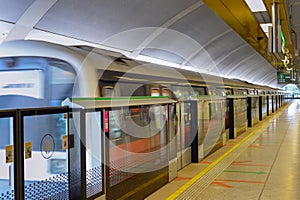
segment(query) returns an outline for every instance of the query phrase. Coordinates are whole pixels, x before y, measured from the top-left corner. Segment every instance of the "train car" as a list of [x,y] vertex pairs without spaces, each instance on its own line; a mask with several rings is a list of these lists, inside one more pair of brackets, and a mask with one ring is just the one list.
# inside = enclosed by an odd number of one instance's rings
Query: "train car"
[[197,72],[197,66],[193,68],[194,72],[181,69],[177,69],[164,66],[131,59],[119,53],[91,47],[83,46],[63,46],[46,42],[38,41],[14,41],[5,43],[0,46],[0,64],[1,88],[0,92],[1,108],[6,108],[60,105],[60,102],[67,97],[86,97],[109,96],[154,96],[156,95],[169,96],[176,99],[186,99],[191,96],[204,95],[219,95],[223,96],[237,94],[245,95],[253,92],[254,88],[253,84],[238,80],[234,80]]

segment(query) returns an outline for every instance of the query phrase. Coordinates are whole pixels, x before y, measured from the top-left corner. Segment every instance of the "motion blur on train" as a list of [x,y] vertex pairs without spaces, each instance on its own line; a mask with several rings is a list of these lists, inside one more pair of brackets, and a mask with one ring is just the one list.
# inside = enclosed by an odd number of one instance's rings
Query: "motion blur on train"
[[[173,108],[160,108],[142,105],[129,106],[125,109],[112,109],[112,114],[109,119],[109,133],[104,135],[112,143],[128,151],[135,151],[135,153],[142,153],[159,149],[166,142],[160,130],[148,137],[143,131],[138,134],[132,134],[119,127],[119,123],[129,116],[139,126],[144,126],[155,120],[154,126],[159,130],[170,116],[174,122],[172,128],[168,127],[166,131],[166,138],[170,138],[167,131],[174,130],[175,147],[168,150],[175,155],[168,163],[177,171],[192,162],[199,162],[204,158],[224,145],[230,139],[234,139],[251,127],[277,110],[288,101],[285,97],[286,93],[278,89],[254,84],[239,80],[197,72],[197,65],[194,72],[141,61],[134,60],[120,53],[86,46],[65,46],[39,41],[11,41],[0,45],[0,110],[7,109],[59,106],[68,98],[86,98],[105,97],[109,99],[121,97],[138,97],[142,98],[162,96],[175,101]],[[42,123],[62,124],[63,118],[47,118],[33,119],[28,128],[34,136],[39,133],[36,127]],[[64,173],[67,169],[66,164],[59,163],[59,167],[50,165],[49,173]],[[12,138],[8,135],[0,140],[0,148],[3,152],[6,145]],[[1,129],[9,128],[11,120],[1,120]],[[53,133],[54,141],[61,141],[61,134]],[[162,112],[173,112],[173,116],[169,115],[161,117]],[[33,147],[32,152],[39,152],[38,147]],[[27,139],[33,141],[37,140],[29,135]],[[59,145],[56,145],[57,151],[63,151]],[[127,166],[120,166],[120,171]],[[118,181],[125,181],[125,176]],[[139,148],[132,147],[140,144]]]

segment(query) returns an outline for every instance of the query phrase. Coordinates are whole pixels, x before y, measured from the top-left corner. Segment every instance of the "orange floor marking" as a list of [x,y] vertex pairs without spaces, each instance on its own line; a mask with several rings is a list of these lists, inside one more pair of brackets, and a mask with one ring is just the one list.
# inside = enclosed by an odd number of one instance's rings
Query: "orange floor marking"
[[218,181],[215,181],[210,184],[213,185],[213,184],[228,188],[234,188],[234,187],[227,184],[221,181],[222,182]]
[[261,184],[265,184],[265,182],[258,181],[246,180],[230,180],[216,179],[215,181],[230,182],[244,183],[248,183]]
[[192,178],[186,177],[177,177],[176,179],[175,177],[175,181],[189,180],[193,179]]

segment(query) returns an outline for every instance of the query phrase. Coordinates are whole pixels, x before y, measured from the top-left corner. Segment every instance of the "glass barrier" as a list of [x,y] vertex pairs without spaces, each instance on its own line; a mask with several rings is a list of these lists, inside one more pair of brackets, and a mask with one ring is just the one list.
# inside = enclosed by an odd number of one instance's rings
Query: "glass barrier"
[[0,199],[11,200],[15,199],[14,198],[14,178],[13,153],[14,155],[13,148],[13,142],[14,128],[13,124],[14,118],[12,117],[1,117],[0,115],[0,139],[1,137],[0,144],[0,195]]
[[234,122],[236,130],[237,137],[239,135],[246,130],[247,124],[247,99],[245,98],[241,99],[235,99],[234,102]]
[[184,149],[189,148],[193,140],[193,137],[191,131],[191,123],[192,119],[191,115],[192,110],[191,109],[191,103],[189,102],[184,102],[183,105],[183,111],[182,116],[181,116],[183,120],[182,121],[184,122],[182,128],[182,136],[183,136],[182,140],[183,140],[182,144],[184,145],[183,147]]
[[69,189],[70,199],[79,199],[83,196],[82,191],[82,185],[83,179],[81,171],[82,167],[82,164],[83,160],[81,154],[81,132],[82,134],[81,127],[80,118],[81,114],[80,110],[78,110],[72,109],[72,112],[70,112],[69,123],[69,135],[74,137],[73,140],[73,144],[71,145],[70,146],[68,151],[69,155]]
[[264,119],[267,115],[267,106],[268,102],[267,101],[267,97],[266,96],[262,96],[262,116]]
[[[199,138],[198,144],[203,144],[203,157],[204,157],[221,147],[223,146],[223,135],[222,135],[225,131],[225,126],[224,128],[225,120],[225,100],[223,101],[210,101],[198,102],[198,110],[202,110],[202,114],[198,117],[199,119],[199,124],[203,126],[202,127],[200,126],[198,130],[201,136],[203,133],[203,136],[202,136],[197,137]],[[201,139],[202,141],[199,140]]]
[[230,108],[229,103],[229,99],[226,99],[225,102],[226,105],[224,106],[226,107],[225,114],[225,129],[228,130],[229,130],[230,125],[229,124],[229,109],[230,111],[229,106]]
[[259,119],[259,98],[257,97],[251,97],[251,111],[252,123],[253,125],[258,123]]
[[176,143],[177,135],[179,134],[178,131],[176,115],[176,112],[175,105],[170,105],[168,106],[169,118],[168,120],[169,124],[169,128],[168,135],[169,133],[168,139],[169,137],[169,141],[168,143],[170,148],[169,151],[169,160],[176,158],[177,154],[177,148]]
[[191,107],[192,107],[191,102],[187,101],[184,101],[180,102],[178,107],[179,113],[179,133],[177,136],[177,155],[178,169],[180,169],[187,165],[187,164],[191,163],[191,144],[193,140],[193,138],[191,134],[191,125],[192,121],[191,112],[192,112]]
[[102,138],[101,112],[90,112],[86,114],[86,121],[85,125],[86,131],[85,143],[86,153],[86,193],[87,199],[95,195],[103,192],[103,167],[102,165],[103,161],[102,154],[103,150],[102,143],[103,145]]
[[24,175],[25,195],[25,199],[45,199],[49,198],[54,199],[69,199],[68,170],[68,151],[67,153],[68,146],[67,113],[60,113],[58,114],[49,114],[26,116],[23,117],[24,131]]
[[270,100],[268,101],[269,107],[269,116],[273,111],[273,96],[270,95],[268,98]]
[[[142,106],[127,107],[105,111],[105,117],[104,121],[108,123],[108,127],[105,126],[105,133],[108,140],[109,154],[109,176],[108,180],[110,189],[108,190],[107,197],[112,199],[119,198],[121,194],[125,194],[130,191],[136,188],[138,184],[146,182],[150,180],[159,174],[164,173],[160,170],[167,170],[168,162],[167,133],[168,105],[156,105],[150,106],[146,105]],[[162,182],[167,182],[169,180],[161,178]]]

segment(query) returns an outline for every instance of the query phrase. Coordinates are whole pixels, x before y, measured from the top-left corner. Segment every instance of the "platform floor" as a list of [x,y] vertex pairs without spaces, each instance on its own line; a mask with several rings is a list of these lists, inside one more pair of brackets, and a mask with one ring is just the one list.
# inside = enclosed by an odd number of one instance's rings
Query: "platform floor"
[[177,178],[150,196],[146,198],[147,200],[170,199],[179,199],[232,200],[236,199],[251,200],[293,200],[300,199],[300,100],[294,100],[290,105],[284,106],[278,111],[272,114],[265,120],[253,127],[236,139],[230,140],[228,144],[216,152],[199,163],[194,163],[189,165],[180,171]]

